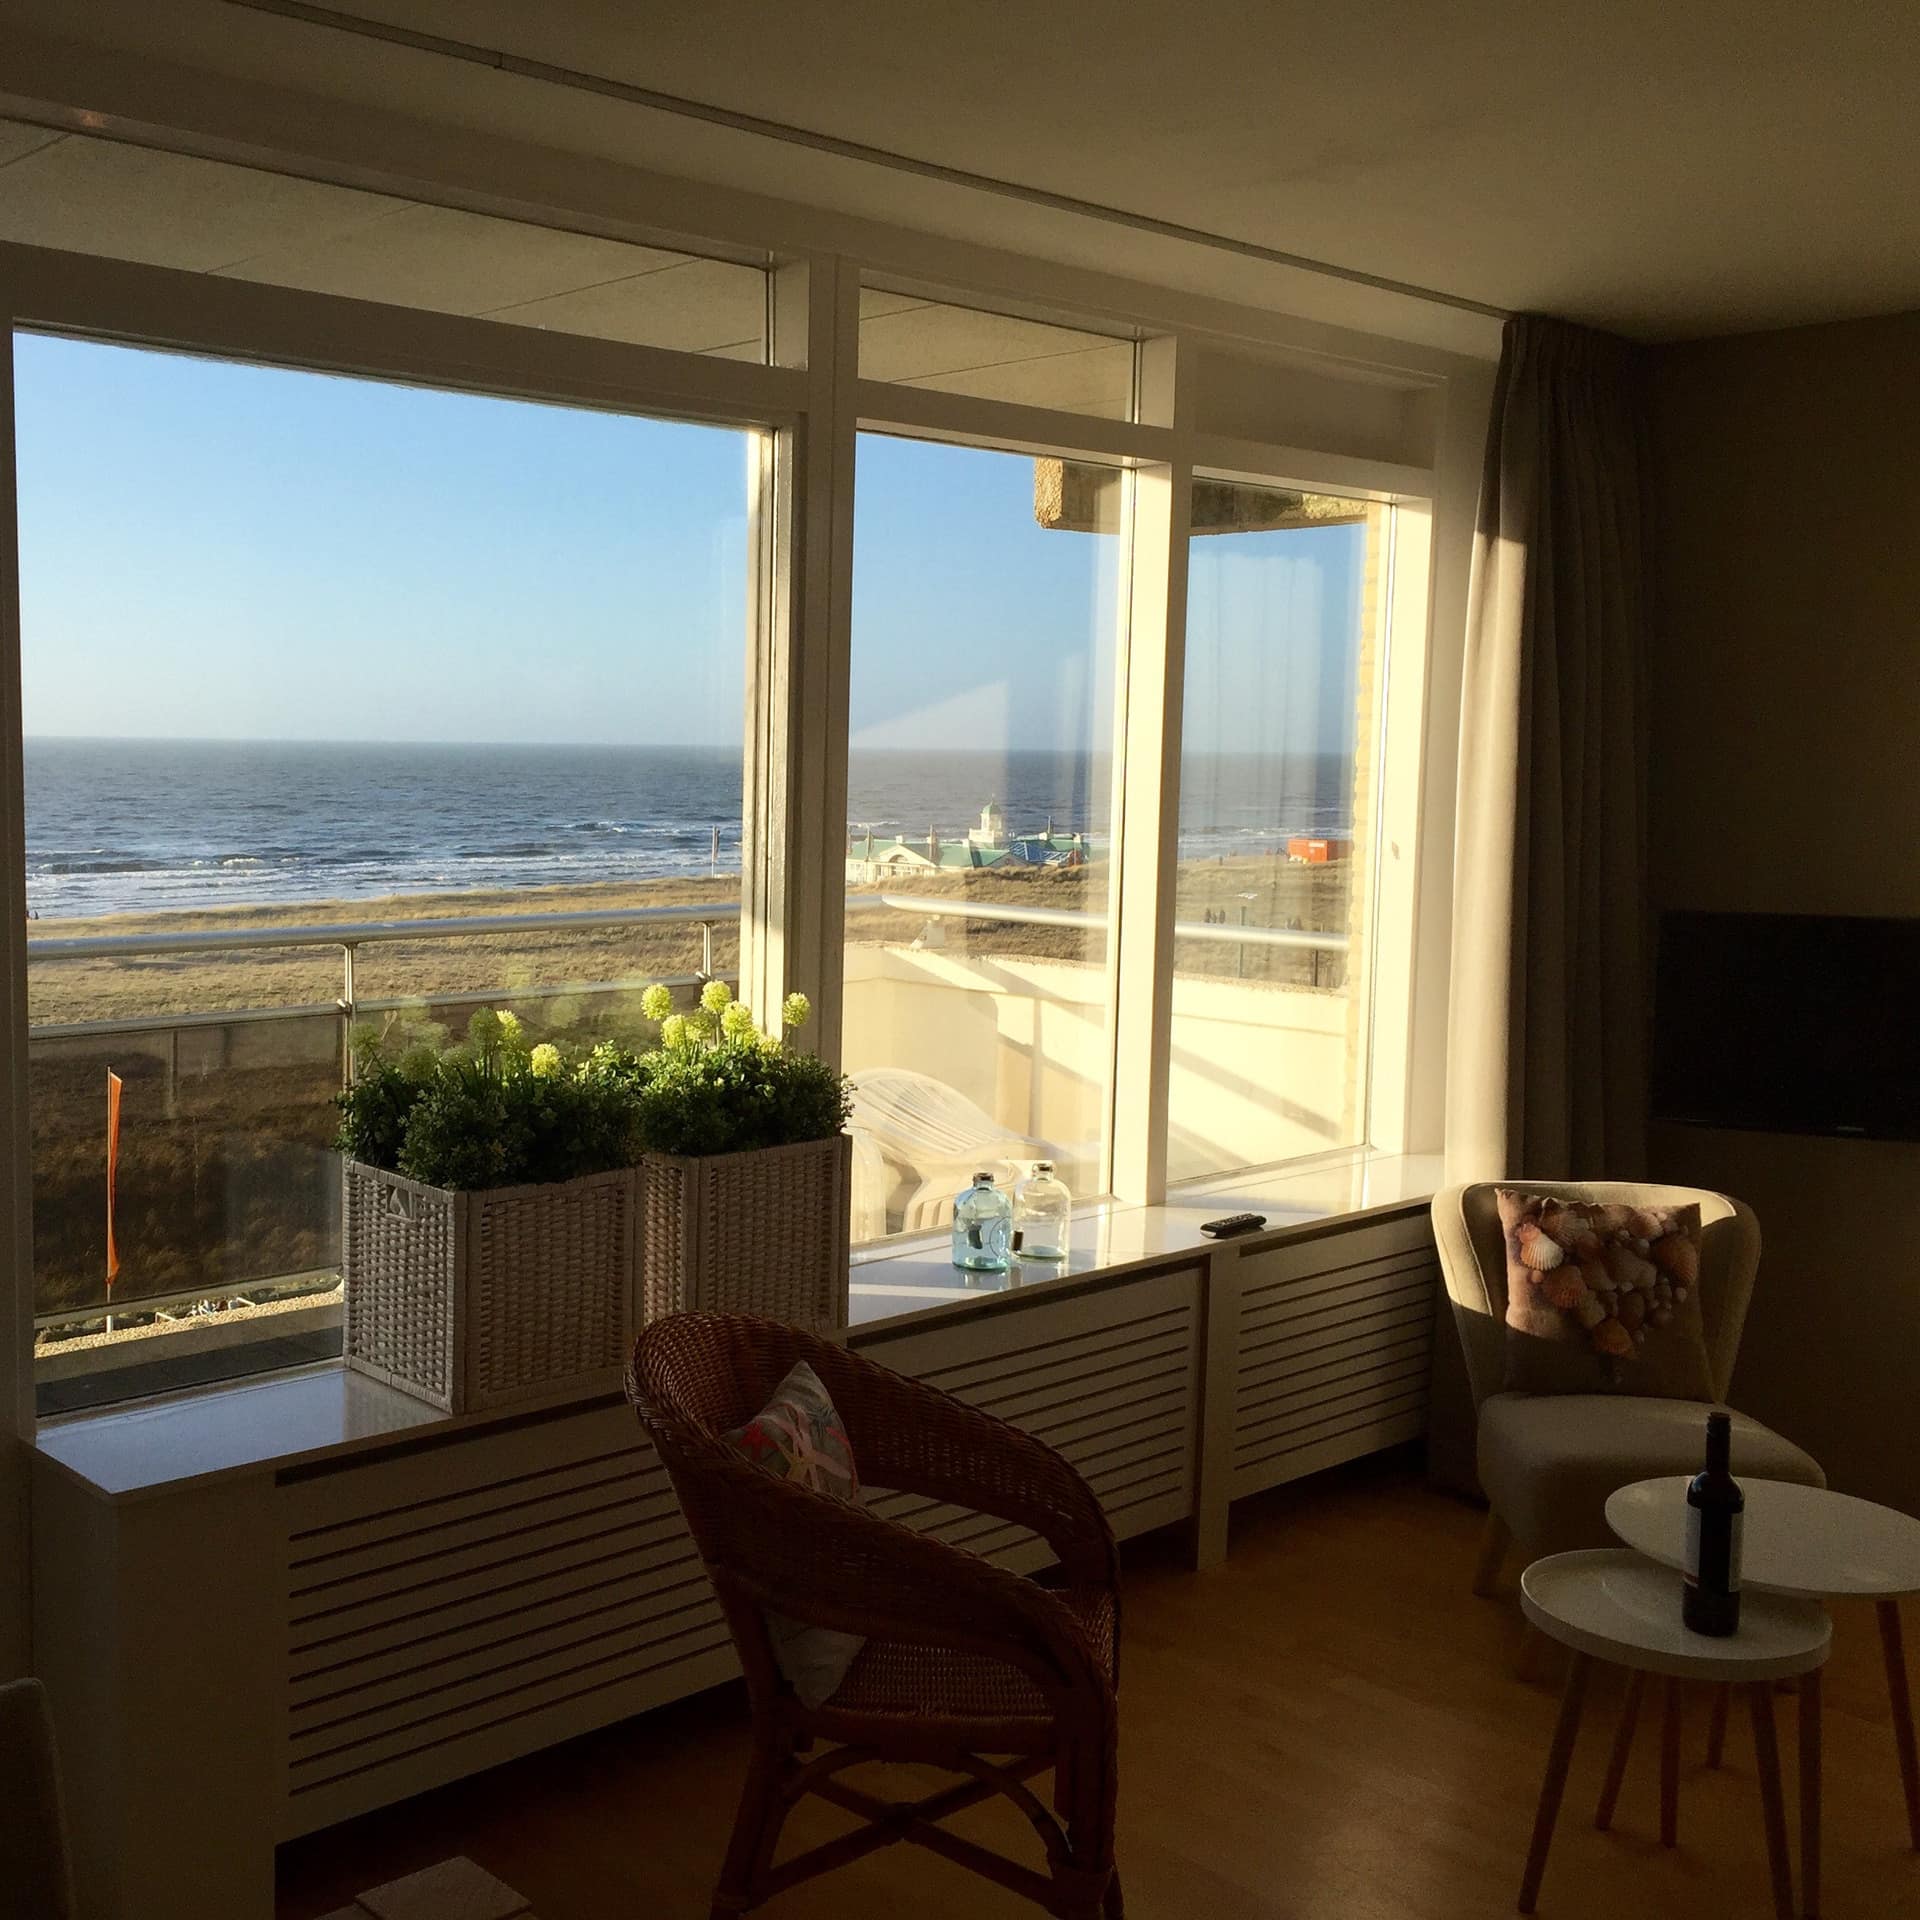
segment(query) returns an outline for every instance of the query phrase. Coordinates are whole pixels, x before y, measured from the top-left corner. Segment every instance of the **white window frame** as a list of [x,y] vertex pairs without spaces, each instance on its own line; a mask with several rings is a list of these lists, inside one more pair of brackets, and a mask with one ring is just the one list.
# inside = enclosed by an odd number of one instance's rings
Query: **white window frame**
[[[960,243],[840,222],[859,245],[835,246],[836,222],[691,186],[635,220],[583,173],[578,197],[536,206],[490,179],[485,145],[462,156],[465,178],[385,180],[359,161],[285,155],[286,172],[770,266],[769,363],[729,361],[41,249],[0,245],[0,317],[7,325],[341,373],[761,430],[766,434],[753,591],[763,641],[748,656],[741,962],[745,993],[765,1008],[799,987],[817,1004],[808,1042],[830,1060],[840,1055],[855,439],[865,429],[1120,465],[1128,493],[1111,937],[1112,1066],[1104,1185],[1123,1199],[1151,1203],[1165,1197],[1172,921],[1184,659],[1187,517],[1194,471],[1392,501],[1396,524],[1379,815],[1368,1139],[1377,1150],[1408,1151],[1439,1144],[1458,669],[1478,449],[1492,382],[1491,365]],[[859,292],[867,282],[1138,340],[1135,418],[1125,421],[861,379],[858,368]],[[31,1430],[30,1164],[26,1145],[24,848],[12,461],[0,494],[0,822],[6,874],[0,1097],[10,1136],[0,1228],[24,1284],[0,1334],[0,1419]],[[1426,465],[1380,459],[1361,426],[1343,446],[1317,406],[1296,443],[1200,426],[1197,399],[1208,354],[1286,366],[1289,376],[1393,386],[1425,424]],[[144,127],[136,138],[227,158],[206,138]],[[11,352],[0,375],[0,447],[11,448]]]

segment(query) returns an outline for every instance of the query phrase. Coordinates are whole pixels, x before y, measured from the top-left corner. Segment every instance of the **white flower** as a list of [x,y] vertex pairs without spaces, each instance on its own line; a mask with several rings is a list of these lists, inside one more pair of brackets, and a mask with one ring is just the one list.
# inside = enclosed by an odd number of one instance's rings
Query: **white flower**
[[657,1022],[663,1021],[673,1012],[673,999],[671,989],[664,984],[657,983],[646,988],[641,997],[640,1005],[643,1016],[649,1020]]
[[670,1015],[662,1022],[661,1037],[663,1046],[671,1050],[676,1050],[688,1044],[690,1037],[690,1024],[687,1017],[676,1013]]
[[789,1029],[798,1029],[806,1024],[811,1014],[810,1000],[804,993],[796,991],[787,994],[782,1007],[782,1024]]
[[732,1002],[732,993],[725,981],[712,978],[703,985],[700,997],[702,1009],[716,1017],[723,1013]]
[[753,1037],[756,1032],[755,1023],[750,1009],[743,1004],[736,1003],[727,1007],[720,1016],[721,1030],[727,1038],[737,1041]]
[[529,1061],[529,1070],[535,1077],[546,1078],[556,1077],[561,1073],[562,1059],[558,1047],[551,1043],[541,1043],[532,1049]]

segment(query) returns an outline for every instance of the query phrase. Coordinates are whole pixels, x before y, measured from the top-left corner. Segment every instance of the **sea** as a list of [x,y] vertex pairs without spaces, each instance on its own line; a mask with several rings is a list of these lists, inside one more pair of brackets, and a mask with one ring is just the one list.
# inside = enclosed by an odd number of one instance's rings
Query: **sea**
[[[43,918],[283,904],[428,892],[572,885],[739,872],[742,763],[737,750],[697,747],[118,740],[30,737],[24,742],[28,910]],[[994,801],[1015,833],[1086,833],[1097,847],[1110,833],[1111,765],[1104,755],[1022,751],[854,750],[849,761],[849,834],[960,837]],[[1183,775],[1182,858],[1264,851],[1297,834],[1345,834],[1351,810],[1351,765],[1344,755],[1189,755]]]

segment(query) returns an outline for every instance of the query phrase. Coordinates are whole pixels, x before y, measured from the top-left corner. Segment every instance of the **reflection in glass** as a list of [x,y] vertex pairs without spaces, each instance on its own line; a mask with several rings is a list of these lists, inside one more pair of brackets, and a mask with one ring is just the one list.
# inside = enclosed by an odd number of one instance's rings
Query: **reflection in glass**
[[1390,509],[1359,500],[1202,480],[1195,482],[1190,550],[1169,1108],[1169,1179],[1191,1178],[1355,1144],[1365,1137],[1366,941]]
[[1089,520],[1070,525],[1055,509],[1059,463],[999,452],[864,435],[859,449],[849,779],[844,1059],[855,1080],[855,1238],[943,1228],[975,1171],[991,1171],[1004,1189],[1036,1160],[1053,1159],[1079,1195],[1098,1193],[1110,1050],[1107,954],[1115,637],[1118,629],[1119,537]]

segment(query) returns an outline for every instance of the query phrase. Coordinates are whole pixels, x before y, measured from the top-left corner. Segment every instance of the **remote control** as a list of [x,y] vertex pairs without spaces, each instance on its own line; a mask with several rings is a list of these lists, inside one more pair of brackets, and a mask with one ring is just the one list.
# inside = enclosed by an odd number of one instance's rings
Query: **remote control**
[[1250,1212],[1222,1217],[1202,1224],[1200,1231],[1210,1237],[1221,1238],[1230,1237],[1256,1230],[1266,1224],[1267,1216]]

